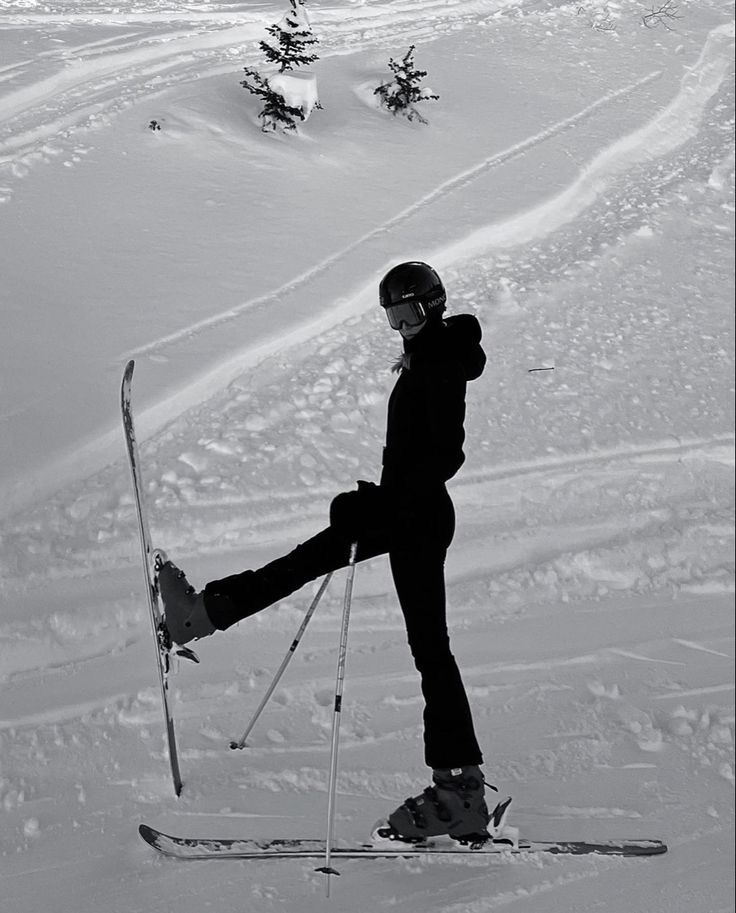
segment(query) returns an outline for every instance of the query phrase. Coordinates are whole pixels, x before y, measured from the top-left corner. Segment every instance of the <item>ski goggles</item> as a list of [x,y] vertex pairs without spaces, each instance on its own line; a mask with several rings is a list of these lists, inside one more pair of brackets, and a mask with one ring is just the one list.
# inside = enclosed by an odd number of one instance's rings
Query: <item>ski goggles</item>
[[422,302],[417,300],[410,300],[391,305],[385,308],[388,321],[392,329],[399,330],[403,324],[409,327],[415,327],[420,325],[426,321],[427,317],[427,312]]

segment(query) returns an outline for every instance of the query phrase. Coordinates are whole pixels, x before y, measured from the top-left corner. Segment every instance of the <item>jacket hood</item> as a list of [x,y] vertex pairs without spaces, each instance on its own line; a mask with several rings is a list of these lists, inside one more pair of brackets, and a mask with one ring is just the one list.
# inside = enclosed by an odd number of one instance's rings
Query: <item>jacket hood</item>
[[449,316],[436,324],[429,324],[415,339],[405,341],[404,347],[408,357],[408,367],[422,363],[456,360],[460,362],[467,380],[474,380],[481,376],[486,363],[486,354],[481,346],[482,332],[481,327],[476,317],[469,314]]

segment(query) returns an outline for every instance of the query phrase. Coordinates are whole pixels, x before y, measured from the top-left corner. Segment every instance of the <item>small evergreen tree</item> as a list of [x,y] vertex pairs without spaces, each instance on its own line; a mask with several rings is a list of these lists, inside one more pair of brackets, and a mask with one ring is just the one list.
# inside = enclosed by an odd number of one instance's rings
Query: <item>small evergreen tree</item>
[[319,42],[313,35],[303,0],[290,0],[291,9],[287,12],[281,21],[268,27],[267,31],[277,43],[275,47],[264,41],[260,42],[260,47],[263,51],[269,63],[278,65],[280,73],[310,64],[318,60],[318,55],[307,53],[307,49]]
[[287,105],[282,95],[272,89],[268,81],[255,70],[247,67],[243,69],[247,77],[240,84],[250,92],[263,100],[264,104],[259,116],[262,122],[262,131],[266,132],[280,129],[286,131],[295,131],[297,126],[297,119],[303,121],[305,117],[301,108],[294,107]]
[[413,57],[415,47],[413,44],[399,63],[391,57],[389,67],[394,77],[392,81],[380,85],[374,90],[374,94],[379,96],[382,104],[394,114],[400,113],[407,117],[410,121],[416,119],[423,123],[428,123],[416,109],[416,104],[422,101],[439,99],[439,95],[433,93],[428,89],[420,87],[420,83],[428,73],[417,69]]

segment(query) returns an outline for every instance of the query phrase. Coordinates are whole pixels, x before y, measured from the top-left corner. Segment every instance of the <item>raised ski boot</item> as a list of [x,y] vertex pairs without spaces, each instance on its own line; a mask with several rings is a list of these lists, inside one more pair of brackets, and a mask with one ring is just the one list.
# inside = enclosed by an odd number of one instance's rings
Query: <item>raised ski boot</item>
[[428,787],[418,796],[409,798],[390,815],[387,824],[379,825],[374,831],[374,838],[417,843],[432,837],[445,835],[464,843],[478,846],[491,838],[487,828],[491,819],[485,799],[485,782],[480,768],[474,765],[452,769],[434,769],[433,774],[433,785]]
[[205,610],[203,593],[196,593],[181,570],[176,567],[172,562],[167,560],[159,568],[157,573],[160,594],[164,609],[164,621],[173,642],[180,645],[213,634],[216,630]]

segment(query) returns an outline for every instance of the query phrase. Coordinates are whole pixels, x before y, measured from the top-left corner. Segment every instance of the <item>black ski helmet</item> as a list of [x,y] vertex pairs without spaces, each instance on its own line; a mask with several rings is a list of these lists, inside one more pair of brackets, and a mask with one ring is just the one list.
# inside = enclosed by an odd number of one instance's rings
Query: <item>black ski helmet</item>
[[420,302],[428,317],[433,314],[439,315],[444,312],[446,304],[446,291],[438,273],[429,265],[420,261],[410,261],[399,264],[388,271],[381,281],[379,287],[379,299],[381,306],[385,309],[401,303]]

